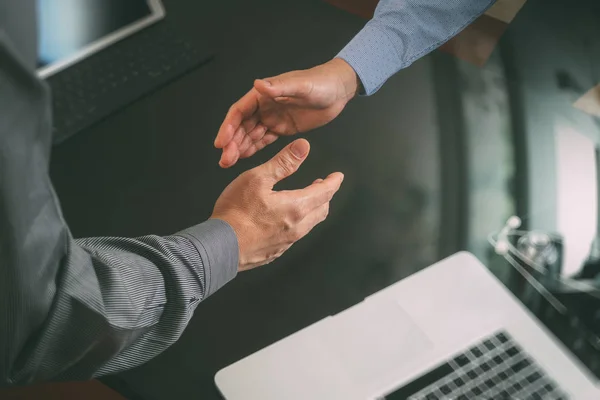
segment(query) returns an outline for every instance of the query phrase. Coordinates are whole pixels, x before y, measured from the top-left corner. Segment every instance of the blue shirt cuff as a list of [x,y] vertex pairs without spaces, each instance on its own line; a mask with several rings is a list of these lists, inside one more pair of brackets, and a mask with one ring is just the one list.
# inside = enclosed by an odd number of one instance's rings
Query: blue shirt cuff
[[374,93],[393,75],[401,68],[405,67],[400,57],[396,48],[386,33],[376,25],[375,21],[371,21],[349,42],[337,56],[345,61],[354,69],[361,81],[363,89],[362,95],[370,95]]
[[239,250],[237,237],[232,227],[224,221],[216,219],[211,219],[203,223],[187,229],[178,233],[177,235],[183,236],[190,240],[199,252],[203,265],[206,285],[205,294],[205,298],[214,293],[234,278],[237,274],[239,258]]
[[374,19],[368,22],[364,27],[337,56],[350,64],[360,78],[364,90],[363,94],[370,95],[374,93],[393,75],[400,70],[409,66],[416,60],[437,48],[465,28],[493,4],[496,0],[440,0],[436,1],[426,0],[381,0],[376,10]]

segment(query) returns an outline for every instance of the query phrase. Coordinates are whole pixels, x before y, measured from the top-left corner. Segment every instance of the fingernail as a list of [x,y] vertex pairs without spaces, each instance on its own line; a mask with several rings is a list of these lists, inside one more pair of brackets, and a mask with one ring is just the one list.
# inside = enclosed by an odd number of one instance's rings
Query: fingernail
[[265,86],[269,87],[272,86],[271,82],[267,80],[261,80],[265,85]]
[[307,141],[305,140],[297,140],[292,144],[291,149],[292,153],[298,158],[301,159],[305,157],[309,150],[309,145]]

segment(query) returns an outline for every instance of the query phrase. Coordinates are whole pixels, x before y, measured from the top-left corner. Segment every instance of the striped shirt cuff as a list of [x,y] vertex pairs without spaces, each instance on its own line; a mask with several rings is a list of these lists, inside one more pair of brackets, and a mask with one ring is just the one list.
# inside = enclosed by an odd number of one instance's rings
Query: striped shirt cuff
[[398,51],[387,35],[385,31],[378,27],[375,21],[371,21],[353,38],[336,57],[344,60],[355,70],[361,81],[363,89],[362,95],[370,95],[374,93],[393,75],[400,69],[404,67],[403,63],[398,54]]
[[224,221],[216,219],[211,219],[203,223],[182,231],[177,234],[188,238],[194,245],[198,251],[202,260],[205,274],[206,283],[205,298],[213,294],[230,281],[237,275],[239,252],[237,237],[232,227]]

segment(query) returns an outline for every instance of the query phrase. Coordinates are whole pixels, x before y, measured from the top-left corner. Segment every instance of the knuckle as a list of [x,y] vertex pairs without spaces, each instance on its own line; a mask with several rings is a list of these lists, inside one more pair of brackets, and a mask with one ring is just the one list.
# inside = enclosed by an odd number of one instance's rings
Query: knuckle
[[299,222],[304,218],[304,214],[300,207],[296,206],[293,206],[290,212],[290,218],[294,223],[298,223]]
[[283,232],[289,235],[291,235],[292,232],[296,224],[289,215],[282,219],[282,222],[281,227]]
[[311,94],[313,92],[314,88],[314,84],[312,80],[304,80],[301,85],[300,87],[301,91],[302,94],[307,96]]

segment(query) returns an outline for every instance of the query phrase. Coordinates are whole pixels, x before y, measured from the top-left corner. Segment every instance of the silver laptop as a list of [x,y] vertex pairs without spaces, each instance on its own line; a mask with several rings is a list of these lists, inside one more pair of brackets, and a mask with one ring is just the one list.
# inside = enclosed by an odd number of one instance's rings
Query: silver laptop
[[38,0],[39,45],[38,74],[41,78],[46,78],[115,43],[164,18],[165,10],[160,0]]
[[361,303],[335,316],[329,317],[262,350],[218,372],[214,380],[226,400],[388,399],[600,399],[600,389],[593,376],[575,356],[560,342],[470,253],[459,253],[428,268],[368,298]]

